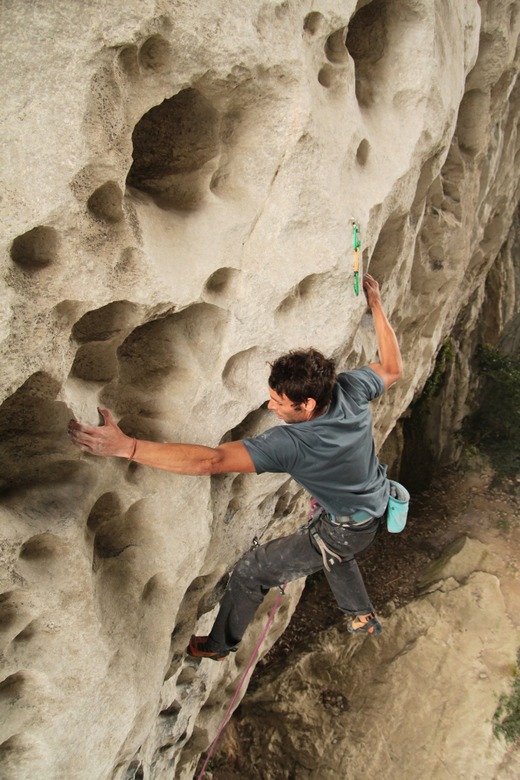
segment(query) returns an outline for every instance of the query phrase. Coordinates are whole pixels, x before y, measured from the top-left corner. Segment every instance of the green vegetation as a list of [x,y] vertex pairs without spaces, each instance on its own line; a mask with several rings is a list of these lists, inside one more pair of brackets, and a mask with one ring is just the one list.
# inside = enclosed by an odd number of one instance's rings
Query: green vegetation
[[499,515],[497,522],[497,527],[501,530],[505,531],[509,531],[511,526],[510,522],[506,514],[502,512]]
[[510,694],[502,694],[499,699],[498,705],[493,717],[493,733],[497,738],[502,737],[509,743],[520,743],[520,737],[520,648],[517,654],[517,665],[514,667],[512,689]]
[[451,338],[447,338],[437,355],[434,369],[431,375],[428,379],[426,383],[420,400],[424,403],[435,397],[441,390],[445,373],[449,365],[453,360],[453,351]]
[[462,433],[466,440],[488,456],[499,479],[505,477],[514,477],[520,473],[520,359],[503,355],[489,346],[480,346],[476,354],[478,372],[481,378],[481,387],[476,399],[478,406],[475,411],[466,418],[463,424]]

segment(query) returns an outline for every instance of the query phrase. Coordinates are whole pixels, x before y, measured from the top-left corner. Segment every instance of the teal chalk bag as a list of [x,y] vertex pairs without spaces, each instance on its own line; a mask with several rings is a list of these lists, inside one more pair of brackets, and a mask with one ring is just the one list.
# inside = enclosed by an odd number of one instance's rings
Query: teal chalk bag
[[388,531],[392,533],[399,533],[403,531],[406,525],[410,498],[408,490],[401,484],[393,480],[389,480],[390,486],[390,495],[387,510],[387,514],[386,518]]

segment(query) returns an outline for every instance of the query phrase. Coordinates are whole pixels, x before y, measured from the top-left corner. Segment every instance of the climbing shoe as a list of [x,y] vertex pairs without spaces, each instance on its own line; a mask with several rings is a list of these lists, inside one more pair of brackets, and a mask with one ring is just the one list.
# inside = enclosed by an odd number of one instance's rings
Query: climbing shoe
[[348,631],[353,634],[359,634],[368,633],[374,636],[380,635],[382,632],[382,626],[374,614],[374,613],[364,616],[359,616],[364,621],[356,625],[356,617],[347,627]]
[[190,642],[186,651],[188,655],[197,658],[208,658],[212,660],[218,661],[222,660],[228,656],[230,652],[236,652],[237,647],[226,650],[211,650],[208,646],[208,636],[198,636],[192,635]]

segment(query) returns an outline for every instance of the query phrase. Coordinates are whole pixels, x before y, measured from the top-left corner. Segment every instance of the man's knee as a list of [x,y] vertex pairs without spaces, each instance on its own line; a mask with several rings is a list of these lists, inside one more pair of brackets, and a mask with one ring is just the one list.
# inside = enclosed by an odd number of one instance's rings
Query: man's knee
[[233,570],[232,579],[238,584],[248,591],[258,588],[260,581],[261,569],[259,565],[255,549],[248,552],[240,559]]

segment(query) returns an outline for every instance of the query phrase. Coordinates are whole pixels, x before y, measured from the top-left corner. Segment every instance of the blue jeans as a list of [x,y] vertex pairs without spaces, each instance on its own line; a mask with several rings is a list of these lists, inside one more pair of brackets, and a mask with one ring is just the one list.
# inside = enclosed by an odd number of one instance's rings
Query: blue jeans
[[[243,556],[234,569],[209,638],[209,645],[212,649],[225,651],[236,646],[241,640],[246,629],[270,588],[311,574],[324,568],[321,552],[316,547],[307,525],[290,535],[271,541],[264,545],[253,548]],[[328,583],[341,610],[350,615],[367,614],[374,611],[354,556],[368,547],[375,539],[382,518],[376,518],[358,529],[333,525],[325,519],[320,518],[314,526],[329,549],[340,555],[342,560],[331,566],[330,572],[324,570]]]

